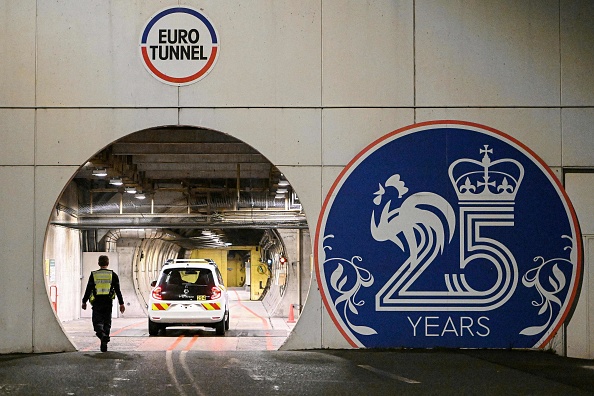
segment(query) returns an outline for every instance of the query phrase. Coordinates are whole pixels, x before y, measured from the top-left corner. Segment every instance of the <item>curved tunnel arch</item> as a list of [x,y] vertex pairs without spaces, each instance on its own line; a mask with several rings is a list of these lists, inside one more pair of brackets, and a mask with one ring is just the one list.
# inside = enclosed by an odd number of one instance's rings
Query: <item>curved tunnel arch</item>
[[[88,163],[97,158],[102,158],[119,143],[132,136],[136,137],[159,130],[167,130],[174,135],[181,127],[152,128],[132,133],[109,144],[86,161],[68,181],[57,200],[46,231],[43,251],[44,265],[44,278],[51,305],[55,310],[58,321],[77,319],[80,296],[84,290],[77,290],[81,278],[85,282],[88,274],[84,273],[82,261],[85,251],[94,250],[116,250],[117,241],[123,236],[137,240],[128,246],[133,251],[129,255],[131,262],[129,289],[134,290],[136,294],[134,312],[142,310],[145,302],[142,296],[150,290],[150,280],[154,279],[164,260],[181,255],[186,248],[182,248],[162,238],[165,232],[147,228],[141,230],[115,227],[103,218],[89,230],[94,243],[89,243],[89,236],[81,237],[85,233],[84,218],[88,213],[81,216],[82,208],[80,187],[76,182],[79,177],[88,181],[93,179],[80,174],[91,171]],[[300,300],[285,302],[285,309],[278,309],[283,303],[283,298],[288,298],[287,285],[282,285],[283,294],[278,287],[275,293],[267,293],[266,297],[273,301],[268,305],[281,314],[287,314],[291,305],[303,306],[311,278],[306,286],[300,285],[294,286],[292,298],[299,296]],[[64,251],[56,245],[55,238],[61,235],[66,235],[66,244],[72,251],[68,260],[75,263],[70,269],[65,271],[60,269],[58,263],[66,262],[63,257]],[[224,136],[236,141],[253,150],[249,145],[223,133],[194,127],[189,127],[193,132],[206,131]],[[60,285],[59,298],[52,297],[52,287]],[[113,198],[103,202],[105,207],[114,209],[114,205]],[[290,255],[301,254],[302,247],[291,249]],[[285,281],[295,281],[301,277],[286,276]],[[311,242],[307,233],[305,245],[311,249]],[[304,261],[302,257],[294,257],[292,261],[296,263]],[[272,284],[278,286],[279,277],[274,277]],[[282,176],[278,170],[266,159],[273,170]],[[274,262],[270,269],[277,270],[278,263]],[[285,200],[285,210],[293,195]],[[99,230],[109,230],[99,238]],[[120,196],[119,212],[122,212],[122,201]],[[89,213],[93,214],[93,197]],[[64,238],[60,237],[60,243],[64,243]],[[300,236],[297,243],[302,243]],[[122,164],[114,164],[119,166],[123,169]],[[304,257],[310,257],[308,252]],[[238,199],[241,193],[237,192]],[[238,175],[238,188],[240,183]],[[300,208],[301,215],[305,218]],[[301,231],[296,232],[301,235]]]

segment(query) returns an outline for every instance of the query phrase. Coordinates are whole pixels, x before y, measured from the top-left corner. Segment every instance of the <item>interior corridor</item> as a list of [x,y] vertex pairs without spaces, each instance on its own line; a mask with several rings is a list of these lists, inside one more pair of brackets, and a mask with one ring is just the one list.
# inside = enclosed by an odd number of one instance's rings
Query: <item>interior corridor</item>
[[[270,318],[261,301],[250,301],[249,291],[239,288],[229,288],[230,312],[230,328],[224,336],[216,336],[214,329],[202,327],[168,327],[165,335],[150,337],[148,333],[148,317],[129,317],[125,313],[112,321],[111,340],[108,351],[130,352],[135,351],[166,351],[170,350],[187,351],[193,350],[216,351],[250,351],[277,350],[283,343],[295,324],[287,318]],[[62,322],[65,331],[79,351],[99,351],[99,341],[94,334],[91,318],[84,318],[74,321]]]

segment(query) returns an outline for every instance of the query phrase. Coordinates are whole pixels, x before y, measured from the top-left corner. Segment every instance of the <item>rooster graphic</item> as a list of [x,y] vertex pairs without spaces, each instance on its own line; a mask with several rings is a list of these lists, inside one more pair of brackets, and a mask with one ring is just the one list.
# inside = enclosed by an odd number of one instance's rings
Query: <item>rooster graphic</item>
[[[392,199],[388,201],[383,207],[378,223],[376,225],[375,210],[372,214],[371,221],[371,234],[378,241],[391,241],[405,252],[405,247],[401,238],[402,235],[410,251],[410,259],[411,269],[417,265],[422,257],[443,251],[445,239],[445,229],[442,219],[438,214],[439,211],[446,221],[449,236],[448,241],[452,238],[455,228],[455,214],[449,203],[439,195],[428,192],[420,192],[411,195],[403,201],[399,208],[391,209]],[[397,190],[399,200],[409,191],[398,174],[394,174],[384,183],[385,187],[380,184],[379,189],[375,194],[374,203],[379,206],[387,188],[393,188]],[[434,252],[426,251],[433,245]],[[416,234],[420,235],[418,240]]]
[[[410,256],[399,268],[392,279],[396,281],[392,290],[398,289],[404,280],[410,280],[405,286],[406,289],[416,278],[443,250],[445,244],[447,231],[447,241],[450,242],[456,228],[454,211],[448,202],[439,195],[429,192],[419,192],[406,197],[398,207],[392,208],[392,200],[388,199],[384,205],[378,220],[374,210],[371,217],[370,231],[374,239],[380,242],[391,241],[403,251],[408,250]],[[383,186],[379,184],[379,190],[375,193],[374,204],[378,206],[384,201],[385,196],[391,196],[391,189],[398,193],[397,199],[401,200],[408,193],[408,189],[400,178],[400,174],[394,174],[386,180]]]

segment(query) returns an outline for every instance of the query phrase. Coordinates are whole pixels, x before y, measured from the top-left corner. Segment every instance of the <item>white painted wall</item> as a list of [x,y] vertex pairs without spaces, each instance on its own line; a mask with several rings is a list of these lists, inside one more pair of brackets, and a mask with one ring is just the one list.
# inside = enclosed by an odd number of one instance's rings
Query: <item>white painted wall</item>
[[594,173],[569,173],[565,175],[566,189],[572,201],[579,219],[584,242],[584,268],[583,279],[578,303],[571,320],[567,327],[567,348],[569,356],[583,358],[594,359]]
[[[388,132],[414,122],[452,117],[487,124],[520,139],[559,171],[571,166],[594,169],[594,73],[590,72],[594,59],[594,3],[588,0],[489,1],[467,0],[401,1],[313,0],[260,0],[244,1],[188,0],[183,3],[203,10],[214,22],[221,38],[220,57],[211,73],[198,83],[179,88],[160,83],[146,72],[138,55],[139,34],[146,20],[158,10],[178,2],[165,1],[138,2],[5,0],[0,3],[0,70],[4,71],[0,84],[0,184],[15,186],[4,193],[0,214],[0,299],[0,353],[73,350],[52,310],[47,296],[43,263],[43,248],[48,218],[64,186],[88,158],[120,137],[147,128],[166,125],[190,125],[215,129],[245,141],[266,156],[285,173],[297,191],[308,217],[312,236],[324,196],[340,170],[366,145]],[[349,347],[328,317],[314,282],[305,309],[284,348],[308,348]],[[587,341],[579,334],[575,345]]]
[[[80,303],[82,296],[80,286],[81,276],[81,243],[79,231],[63,227],[48,226],[45,242],[43,261],[46,287],[51,296],[50,300],[55,303],[57,314],[61,321],[73,320],[80,318]],[[66,208],[77,210],[78,206],[76,189],[72,184],[63,193],[59,204]],[[76,221],[66,210],[56,210],[50,212],[52,220],[63,222]]]

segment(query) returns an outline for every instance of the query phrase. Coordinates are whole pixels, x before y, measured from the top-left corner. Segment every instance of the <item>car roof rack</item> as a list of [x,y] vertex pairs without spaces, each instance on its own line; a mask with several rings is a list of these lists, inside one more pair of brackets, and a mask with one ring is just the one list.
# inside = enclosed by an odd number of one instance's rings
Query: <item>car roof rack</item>
[[210,264],[216,266],[217,266],[216,262],[214,260],[207,258],[200,258],[196,259],[170,259],[166,260],[164,266],[171,265],[188,264],[186,265],[195,264]]

